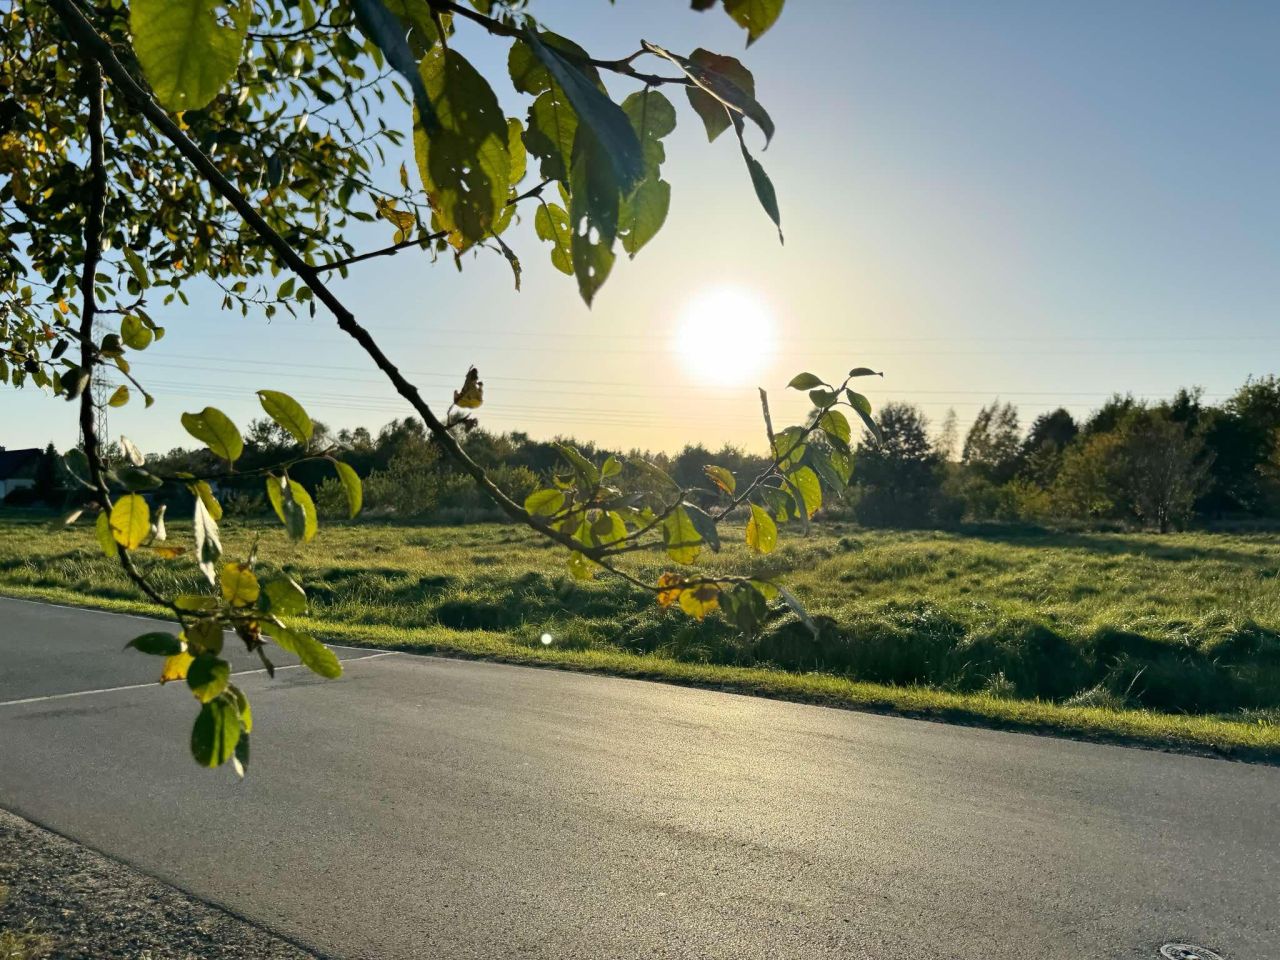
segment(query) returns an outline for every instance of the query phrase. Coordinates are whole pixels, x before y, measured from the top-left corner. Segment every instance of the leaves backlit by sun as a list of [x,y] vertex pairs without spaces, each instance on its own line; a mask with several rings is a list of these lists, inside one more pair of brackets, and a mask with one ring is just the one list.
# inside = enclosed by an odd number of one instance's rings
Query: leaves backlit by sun
[[681,361],[691,375],[702,382],[719,386],[747,385],[753,383],[773,359],[775,348],[774,320],[763,300],[750,290],[739,287],[725,286],[702,291],[686,304],[678,317],[673,346]]

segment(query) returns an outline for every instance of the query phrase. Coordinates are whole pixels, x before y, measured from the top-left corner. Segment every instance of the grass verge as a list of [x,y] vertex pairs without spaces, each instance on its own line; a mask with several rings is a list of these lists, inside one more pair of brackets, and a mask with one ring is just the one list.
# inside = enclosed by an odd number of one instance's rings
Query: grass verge
[[[924,686],[898,686],[861,682],[829,674],[679,661],[658,655],[597,648],[575,649],[521,642],[499,631],[457,630],[436,626],[418,628],[380,624],[335,623],[327,620],[298,618],[299,623],[334,643],[423,654],[433,654],[612,675],[892,715],[1160,749],[1274,764],[1280,762],[1280,725],[1265,719],[1249,722],[1205,715],[1178,715],[1146,710],[1067,706],[1036,700],[1002,698],[986,693],[955,693]],[[0,593],[14,597],[124,613],[159,615],[160,609],[133,600],[97,597],[69,589],[5,585]]]

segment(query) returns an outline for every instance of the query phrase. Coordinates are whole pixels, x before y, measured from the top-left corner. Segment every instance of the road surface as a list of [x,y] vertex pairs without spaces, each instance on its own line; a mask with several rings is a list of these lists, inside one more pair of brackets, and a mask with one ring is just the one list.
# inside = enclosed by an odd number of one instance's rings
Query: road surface
[[194,703],[184,688],[148,685],[157,660],[119,651],[125,641],[155,624],[134,618],[0,599],[0,804],[335,958],[403,958],[875,958],[879,960],[1153,958],[1164,941],[1188,941],[1214,948],[1230,960],[1280,958],[1280,769],[878,716],[642,682],[500,665],[347,649],[344,679],[324,682],[298,669],[239,677],[255,706],[254,759],[247,781],[193,766],[186,745]]

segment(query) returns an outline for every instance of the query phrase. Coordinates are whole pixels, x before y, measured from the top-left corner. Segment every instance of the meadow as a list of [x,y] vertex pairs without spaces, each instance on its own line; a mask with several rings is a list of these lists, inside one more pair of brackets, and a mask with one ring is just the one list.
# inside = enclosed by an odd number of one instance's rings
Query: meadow
[[[1280,541],[1273,534],[1070,533],[999,527],[953,532],[887,532],[828,522],[761,559],[734,542],[715,560],[722,571],[782,576],[822,626],[817,640],[791,614],[779,615],[753,641],[742,638],[716,616],[700,623],[658,607],[652,595],[611,577],[585,583],[570,578],[562,551],[521,530],[486,523],[461,526],[327,525],[314,543],[295,546],[267,521],[224,524],[224,546],[230,555],[245,554],[257,535],[262,563],[284,567],[305,586],[312,602],[309,625],[325,640],[592,670],[941,719],[1214,752],[1255,759],[1280,759]],[[90,523],[59,530],[42,514],[0,518],[0,594],[141,612],[149,609],[95,544]],[[150,563],[163,589],[201,590],[193,565],[181,560]],[[671,565],[658,555],[638,560],[637,568],[654,576]],[[170,540],[189,543],[189,528],[173,523]]]

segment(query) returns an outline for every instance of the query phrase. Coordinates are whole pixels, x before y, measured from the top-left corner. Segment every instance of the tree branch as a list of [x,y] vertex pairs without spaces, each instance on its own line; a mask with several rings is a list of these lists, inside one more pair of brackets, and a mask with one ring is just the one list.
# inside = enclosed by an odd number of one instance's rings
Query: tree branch
[[[370,259],[382,256],[393,256],[401,250],[413,247],[423,247],[448,235],[447,231],[439,231],[411,240],[405,240],[387,247],[348,257],[329,263],[316,266],[315,270],[319,273],[341,268]],[[535,197],[541,197],[542,192],[553,180],[547,179],[521,194],[509,199],[506,205],[511,206],[523,200]]]
[[[564,58],[583,65],[588,65],[630,77],[651,86],[657,86],[673,84],[691,86],[694,82],[686,76],[672,77],[650,74],[638,71],[632,65],[632,61],[646,51],[641,51],[624,58],[612,60],[583,57],[557,47],[556,52]],[[441,10],[476,23],[493,35],[522,39],[525,35],[523,30],[450,0],[427,0],[433,10]]]
[[[414,384],[408,381],[355,316],[324,283],[318,269],[305,261],[277,231],[262,217],[246,197],[221,172],[213,162],[139,84],[73,0],[49,0],[84,56],[95,60],[120,91],[159,132],[172,143],[206,181],[237,211],[244,221],[333,314],[339,328],[355,340],[419,416],[448,453],[508,517],[535,530],[554,541],[594,560],[599,557],[601,548],[586,545],[563,532],[547,526],[506,495],[460,445],[446,425],[435,415]],[[86,272],[92,300],[92,270]]]
[[[88,461],[91,480],[101,501],[101,509],[109,512],[111,504],[96,427],[96,414],[92,386],[93,371],[100,361],[93,335],[93,325],[97,310],[95,292],[97,267],[101,256],[104,215],[107,190],[104,138],[103,74],[100,64],[89,55],[83,58],[89,101],[89,200],[84,228],[84,261],[80,284],[82,303],[80,326],[81,367],[90,377],[81,393],[79,415],[85,453]],[[137,570],[128,552],[117,543],[117,555],[124,572],[152,601],[178,612]]]

